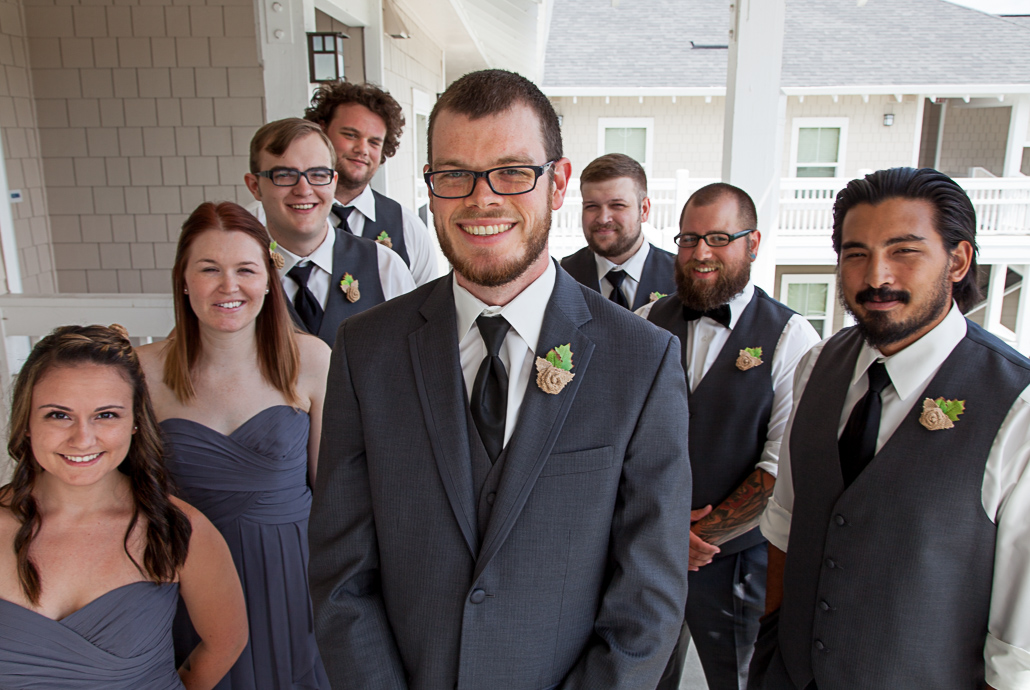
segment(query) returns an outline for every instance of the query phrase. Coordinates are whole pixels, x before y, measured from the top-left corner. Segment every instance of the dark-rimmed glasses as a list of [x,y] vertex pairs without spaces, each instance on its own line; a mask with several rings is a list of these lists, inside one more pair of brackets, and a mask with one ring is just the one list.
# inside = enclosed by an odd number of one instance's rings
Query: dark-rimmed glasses
[[557,161],[550,161],[540,166],[525,165],[503,166],[479,172],[467,170],[446,170],[426,172],[424,178],[434,196],[447,199],[458,199],[472,196],[478,178],[485,178],[491,190],[497,195],[519,195],[534,191],[538,178]]
[[734,241],[751,233],[756,231],[756,229],[746,229],[739,232],[732,234],[716,232],[701,235],[690,233],[681,233],[676,235],[673,240],[676,245],[683,248],[692,248],[697,246],[702,239],[710,247],[723,247]]
[[274,186],[286,187],[298,185],[301,177],[306,179],[309,185],[316,186],[326,186],[334,181],[335,172],[332,168],[324,167],[316,167],[301,171],[296,169],[283,167],[277,167],[270,170],[262,171],[254,174],[270,179]]

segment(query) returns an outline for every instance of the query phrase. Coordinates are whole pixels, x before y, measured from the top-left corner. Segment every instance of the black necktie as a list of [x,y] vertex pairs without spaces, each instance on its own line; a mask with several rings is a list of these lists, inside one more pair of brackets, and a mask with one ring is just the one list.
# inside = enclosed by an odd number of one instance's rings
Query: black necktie
[[874,362],[868,369],[869,390],[864,397],[857,402],[840,437],[838,445],[842,474],[846,488],[856,479],[875,455],[882,408],[881,392],[891,382],[885,366],[882,362]]
[[627,274],[622,269],[612,269],[605,276],[607,280],[613,287],[609,299],[616,304],[625,308],[629,309],[630,305],[628,303],[624,293],[620,288]]
[[508,376],[499,353],[510,325],[502,316],[490,317],[482,315],[475,319],[487,350],[487,354],[477,373],[474,384],[470,406],[472,416],[491,462],[495,462],[503,447],[506,416],[506,408],[508,385]]
[[315,266],[312,262],[302,265],[295,265],[286,274],[297,283],[299,287],[294,299],[294,305],[298,315],[309,332],[317,335],[323,318],[323,309],[307,285],[310,273]]
[[347,219],[354,207],[349,206],[343,206],[334,203],[331,208],[331,212],[338,220],[336,227],[349,231],[349,227],[347,224]]
[[703,312],[684,306],[683,311],[685,320],[690,321],[699,320],[703,315],[729,328],[730,324],[731,311],[728,303]]

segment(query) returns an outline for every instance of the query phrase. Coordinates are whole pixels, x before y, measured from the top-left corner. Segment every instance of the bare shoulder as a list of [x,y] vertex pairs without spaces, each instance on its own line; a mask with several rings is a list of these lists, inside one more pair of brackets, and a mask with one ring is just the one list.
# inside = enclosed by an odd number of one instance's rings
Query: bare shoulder
[[192,529],[190,544],[190,553],[194,553],[194,546],[199,546],[201,551],[208,547],[212,540],[223,540],[217,529],[203,513],[190,504],[175,496],[169,496],[171,503],[182,511],[190,522]]
[[300,364],[300,378],[311,376],[323,376],[328,370],[331,354],[331,350],[327,344],[318,337],[305,333],[294,333],[294,340],[298,348]]
[[168,340],[153,343],[140,346],[135,349],[141,365],[148,380],[161,380],[163,367],[168,344]]

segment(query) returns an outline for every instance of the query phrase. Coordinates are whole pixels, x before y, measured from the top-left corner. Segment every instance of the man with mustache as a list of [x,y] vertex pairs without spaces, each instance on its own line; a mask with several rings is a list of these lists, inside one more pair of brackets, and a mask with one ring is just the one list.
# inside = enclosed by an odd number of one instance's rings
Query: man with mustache
[[671,294],[674,288],[673,277],[674,256],[644,240],[642,225],[650,213],[646,174],[638,162],[623,154],[607,154],[592,161],[581,173],[582,227],[588,246],[561,260],[561,266],[582,284],[601,293],[617,304],[635,310],[661,296]]
[[976,274],[975,210],[965,193],[950,177],[931,169],[894,168],[851,181],[835,200],[832,242],[837,254],[841,298],[857,323],[816,346],[798,366],[791,423],[785,435],[779,478],[760,527],[770,542],[767,610],[752,666],[750,687],[780,690],[918,688],[941,690],[1027,687],[1030,676],[1030,588],[1026,575],[1030,514],[1030,361],[961,315],[980,300]]
[[427,283],[437,276],[436,253],[425,225],[412,211],[373,189],[369,184],[381,165],[396,153],[404,130],[404,115],[399,104],[391,95],[374,84],[356,84],[341,80],[319,85],[311,99],[311,104],[304,112],[304,117],[320,126],[336,150],[336,171],[339,176],[336,186],[336,196],[329,219],[333,226],[380,243],[397,252],[411,271],[416,285]]
[[533,83],[512,72],[488,70],[464,75],[442,94],[428,120],[429,162],[425,170],[438,238],[454,272],[342,324],[334,349],[323,422],[323,441],[310,524],[310,574],[316,633],[333,689],[651,690],[655,687],[680,632],[687,587],[690,475],[686,436],[687,396],[677,340],[576,282],[548,256],[551,211],[561,207],[571,172],[554,107]]
[[746,192],[729,184],[715,183],[695,191],[683,208],[676,243],[680,247],[675,267],[676,293],[644,307],[636,312],[678,336],[685,365],[691,413],[688,432],[694,485],[690,555],[689,594],[681,639],[658,686],[659,690],[677,690],[689,641],[693,639],[711,690],[740,690],[746,686],[748,666],[764,605],[767,546],[756,525],[773,489],[782,434],[791,408],[793,372],[800,358],[819,339],[809,322],[750,283],[751,264],[757,257],[761,240],[754,203]]

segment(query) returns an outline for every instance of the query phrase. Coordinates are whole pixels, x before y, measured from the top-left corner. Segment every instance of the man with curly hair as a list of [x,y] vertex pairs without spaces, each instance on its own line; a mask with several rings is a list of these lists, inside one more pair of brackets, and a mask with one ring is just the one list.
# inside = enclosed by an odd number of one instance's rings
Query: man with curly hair
[[417,285],[423,284],[437,276],[436,258],[427,228],[413,212],[395,201],[373,190],[368,184],[381,164],[396,153],[405,122],[401,107],[389,93],[372,84],[349,83],[341,80],[322,84],[316,91],[304,115],[305,119],[319,124],[336,148],[338,180],[330,221],[337,227],[343,227],[353,233],[379,242],[397,252],[408,266]]

